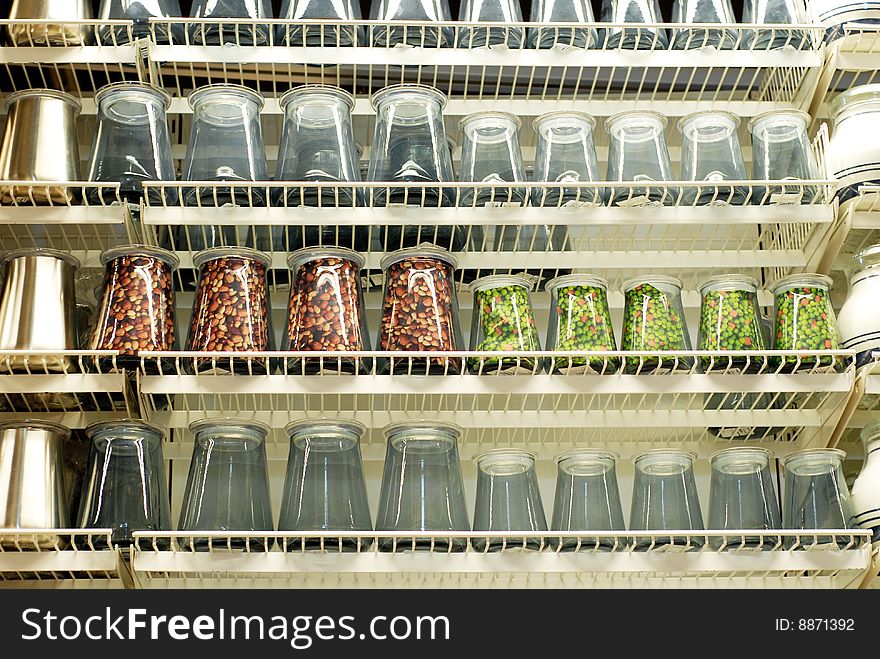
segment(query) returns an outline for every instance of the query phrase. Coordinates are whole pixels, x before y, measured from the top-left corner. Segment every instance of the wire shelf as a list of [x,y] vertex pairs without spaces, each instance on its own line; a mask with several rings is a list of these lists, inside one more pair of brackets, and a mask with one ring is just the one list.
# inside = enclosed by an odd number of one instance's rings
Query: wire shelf
[[[270,459],[285,459],[289,442],[281,429],[289,422],[304,418],[351,418],[362,422],[370,429],[362,442],[365,460],[383,459],[385,443],[381,430],[388,423],[407,420],[432,419],[454,422],[464,427],[463,445],[474,450],[508,445],[527,446],[549,460],[561,451],[585,445],[607,445],[625,456],[672,442],[706,456],[719,449],[745,441],[766,446],[781,455],[803,448],[826,444],[853,387],[855,370],[852,352],[841,351],[816,354],[778,352],[756,353],[714,353],[688,352],[656,354],[611,352],[595,353],[507,353],[467,352],[445,353],[232,353],[142,353],[138,385],[143,413],[151,420],[176,430],[166,448],[166,458],[189,457],[193,438],[184,430],[194,420],[231,414],[262,421],[274,428],[268,444]],[[552,374],[539,372],[550,359],[573,372]],[[621,364],[637,374],[620,373]],[[429,370],[446,375],[423,375]]]
[[[225,82],[245,83],[273,96],[301,83],[335,84],[365,95],[395,83],[429,84],[451,96],[450,114],[465,114],[485,108],[488,101],[494,107],[528,115],[568,106],[607,117],[637,100],[665,113],[681,116],[709,103],[749,116],[775,105],[800,106],[808,102],[823,56],[822,29],[816,25],[727,26],[734,49],[669,50],[656,35],[667,30],[691,30],[695,27],[677,24],[541,23],[499,23],[342,21],[153,20],[149,58],[153,80],[180,96],[200,85]],[[560,41],[574,33],[586,36],[591,49],[565,47],[534,49],[523,36],[534,35],[543,40]],[[610,42],[615,28],[623,28],[642,44],[640,50]],[[775,38],[780,50],[758,50],[755,44],[766,40],[749,40],[755,29]],[[507,47],[467,48],[480,34],[507,41]],[[356,114],[370,112],[365,98],[355,109]],[[409,45],[394,46],[400,40]]]
[[137,584],[142,587],[219,587],[250,582],[263,587],[416,587],[441,584],[447,587],[476,587],[503,584],[542,587],[614,585],[636,587],[818,587],[857,588],[868,572],[871,561],[870,532],[853,530],[812,532],[765,531],[738,531],[591,532],[588,536],[574,538],[570,532],[518,533],[426,533],[414,539],[411,534],[383,532],[347,533],[344,539],[323,533],[136,533],[131,562]]
[[111,546],[111,530],[70,530],[58,529],[10,530],[2,529],[0,533],[0,587],[57,587],[61,586],[78,587],[121,587],[121,574],[119,553]]

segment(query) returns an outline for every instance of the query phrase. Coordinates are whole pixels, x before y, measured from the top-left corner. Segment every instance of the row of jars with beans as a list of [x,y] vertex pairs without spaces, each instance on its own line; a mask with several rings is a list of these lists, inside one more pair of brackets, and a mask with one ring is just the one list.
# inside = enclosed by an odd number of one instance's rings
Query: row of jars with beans
[[[383,186],[357,186],[361,179],[351,117],[355,99],[341,88],[310,84],[293,89],[280,99],[284,120],[275,181],[311,184],[311,189],[272,187],[260,120],[264,97],[245,87],[222,84],[199,88],[188,98],[195,114],[180,179],[189,182],[230,182],[233,187],[181,186],[182,200],[174,186],[150,198],[151,202],[200,206],[228,205],[343,206],[401,204],[412,206],[480,206],[505,204],[550,207],[575,204],[660,205],[734,205],[810,201],[819,188],[801,183],[819,178],[807,134],[808,114],[792,110],[771,111],[752,120],[752,177],[760,181],[781,181],[777,186],[724,185],[749,180],[739,139],[739,117],[723,111],[702,111],[683,118],[678,124],[683,140],[680,172],[674,175],[666,138],[667,117],[649,110],[630,110],[609,118],[604,126],[611,139],[604,187],[594,141],[596,118],[564,109],[539,116],[533,125],[538,139],[533,181],[557,185],[536,187],[530,193],[519,138],[520,118],[502,111],[479,112],[461,120],[462,154],[458,177],[454,172],[443,115],[447,97],[434,88],[418,85],[393,85],[372,95],[377,117],[366,180]],[[123,197],[140,200],[145,182],[176,182],[166,114],[170,100],[166,92],[143,83],[114,83],[97,92],[98,124],[89,160],[87,181],[104,184],[120,184]],[[71,96],[51,90],[26,90],[7,97],[8,116],[0,159],[0,176],[11,181],[80,181],[79,152],[75,131],[79,102]],[[30,192],[33,200],[70,203],[69,193],[49,188]],[[115,189],[88,190],[93,202],[115,201]],[[35,113],[58,120],[36,125],[21,119]],[[481,184],[457,189],[436,184],[456,182]],[[700,182],[699,186],[669,186],[677,180]]]
[[[541,351],[541,343],[530,296],[534,281],[527,275],[491,275],[473,281],[474,307],[469,347],[462,340],[455,283],[457,258],[446,250],[429,244],[391,252],[381,261],[385,282],[378,350],[404,353],[470,351],[495,353]],[[814,353],[839,349],[838,333],[829,294],[830,279],[822,275],[800,274],[782,278],[771,287],[775,297],[774,319],[764,320],[758,303],[756,280],[740,275],[715,276],[703,283],[698,346],[701,351],[793,350]],[[290,255],[291,287],[283,349],[295,352],[337,353],[371,350],[365,315],[362,271],[366,259],[352,250],[330,247],[305,248]],[[275,350],[267,274],[271,258],[255,249],[229,247],[204,250],[193,257],[199,274],[186,350],[227,352]],[[105,252],[106,275],[90,349],[119,350],[123,355],[136,356],[141,351],[174,351],[176,336],[173,273],[178,261],[171,253],[155,247],[127,246]],[[556,351],[615,351],[618,347],[609,309],[606,281],[589,274],[573,274],[556,278],[545,284],[552,301],[546,349]],[[655,353],[692,350],[681,299],[681,282],[669,276],[649,275],[624,283],[625,303],[621,350]],[[530,356],[472,358],[467,366],[476,372],[538,372],[544,365]],[[620,360],[591,356],[559,356],[549,364],[550,371],[607,373],[619,370]],[[461,360],[431,356],[400,363],[405,372],[447,373],[461,371]],[[683,366],[687,358],[658,355],[654,358],[625,357],[625,371]],[[315,360],[305,370],[338,368],[352,373],[360,366],[359,360]],[[737,356],[730,363],[745,370],[759,361]],[[793,371],[802,363],[798,357],[785,357]],[[834,366],[831,356],[819,358],[824,366]],[[815,369],[816,361],[803,362]]]

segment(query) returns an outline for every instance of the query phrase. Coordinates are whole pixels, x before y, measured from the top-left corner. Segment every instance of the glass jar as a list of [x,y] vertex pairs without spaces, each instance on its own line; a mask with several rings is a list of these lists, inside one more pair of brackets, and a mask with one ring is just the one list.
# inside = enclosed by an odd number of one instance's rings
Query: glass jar
[[[784,472],[785,492],[783,500],[783,524],[785,528],[802,531],[823,530],[845,530],[851,528],[853,517],[852,499],[843,472],[843,461],[846,456],[845,452],[838,449],[809,449],[790,454],[782,462]],[[800,538],[800,546],[826,545],[834,542],[833,536],[803,534]],[[853,541],[848,535],[837,540],[840,547],[847,546]]]
[[713,28],[677,28],[672,30],[672,49],[686,49],[713,48],[721,50],[731,50],[738,47],[738,32],[730,28],[736,21],[730,0],[676,0],[673,6],[672,23],[695,24],[719,24],[723,27]]
[[831,105],[832,133],[826,153],[829,171],[838,182],[837,195],[842,202],[858,195],[859,186],[880,184],[880,140],[875,129],[880,119],[880,83],[855,87],[839,94]]
[[[551,351],[616,351],[617,347],[608,301],[606,280],[587,274],[575,274],[556,278],[547,283],[546,289],[550,296],[550,317],[546,350]],[[620,368],[620,358],[586,357],[560,357],[552,359],[551,372],[607,374],[614,373]]]
[[873,352],[880,350],[880,309],[877,304],[880,293],[880,245],[874,245],[863,250],[853,257],[847,269],[849,284],[849,292],[838,317],[841,345],[844,349],[857,351],[858,366],[863,366],[871,362]]
[[383,430],[387,444],[376,525],[376,532],[423,532],[435,534],[431,537],[393,538],[379,537],[379,551],[400,552],[419,550],[447,553],[465,551],[468,539],[451,535],[457,532],[468,532],[470,527],[466,505],[458,446],[463,429],[451,424],[426,421],[414,421],[388,425]]
[[[451,22],[451,11],[448,0],[372,0],[370,15],[371,20],[392,23],[398,21],[405,23]],[[429,48],[446,47],[452,44],[455,32],[449,27],[433,27],[425,25],[376,25],[371,28],[371,43],[378,47],[392,47],[403,44],[412,46]]]
[[286,19],[288,23],[276,27],[275,46],[300,47],[322,46],[329,47],[344,47],[365,45],[364,29],[362,26],[322,24],[305,24],[299,21],[322,19],[329,22],[342,21],[360,21],[362,17],[360,2],[353,0],[283,0],[279,18]]
[[657,0],[602,0],[601,21],[614,24],[632,23],[634,27],[614,27],[605,29],[603,48],[612,49],[635,50],[639,49],[652,50],[665,50],[668,46],[668,40],[665,29],[656,27],[663,19]]
[[[159,43],[168,43],[170,39],[169,25],[171,21],[179,21],[182,15],[179,0],[102,0],[98,16],[102,20],[109,21],[124,20],[133,22],[131,33],[133,39],[156,38]],[[124,26],[99,28],[102,45],[114,45],[129,42],[129,30]],[[183,30],[176,25],[173,29],[175,43],[183,42]],[[160,20],[154,23],[151,31],[150,19],[166,19],[169,23],[164,23]]]
[[[246,248],[216,248],[198,252],[193,258],[193,265],[200,273],[194,301],[190,329],[186,347],[186,351],[223,352],[239,352],[270,351],[274,349],[274,337],[271,327],[271,309],[267,279],[267,269],[272,261],[268,255]],[[242,373],[266,372],[265,360],[216,357],[195,360],[197,370],[231,370]]]
[[268,539],[274,529],[270,499],[265,440],[270,430],[268,426],[258,422],[229,418],[225,419],[204,419],[190,424],[190,430],[194,436],[194,446],[178,526],[181,532],[207,531],[222,532],[242,532],[242,537],[211,538],[199,537],[183,540],[184,549],[207,552],[211,549],[244,549],[248,551],[266,551],[269,547]]
[[332,353],[306,359],[292,358],[287,362],[290,373],[302,372],[308,374],[331,372],[357,373],[366,367],[362,359],[344,359],[331,355],[335,352],[369,351],[370,345],[365,313],[363,290],[360,273],[366,259],[347,248],[304,248],[294,253],[287,259],[292,281],[288,309],[288,320],[285,350]]
[[171,530],[171,520],[162,444],[166,434],[163,429],[143,421],[127,419],[93,424],[85,429],[91,443],[89,461],[80,502],[78,529],[112,529],[111,539],[114,545],[127,546],[133,542],[133,532],[140,531],[160,533]]
[[[622,289],[625,299],[623,331],[621,350],[660,353],[667,351],[691,351],[691,343],[681,298],[681,281],[675,278],[661,275],[647,275],[624,282]],[[688,370],[693,363],[690,357],[660,356],[625,357],[625,372],[630,374],[659,373]]]
[[602,204],[605,194],[604,188],[593,188],[561,187],[566,183],[588,183],[601,179],[594,140],[596,121],[593,116],[571,111],[556,111],[539,116],[533,123],[533,128],[538,138],[534,171],[534,181],[539,182],[557,183],[560,187],[534,188],[531,201],[533,206],[550,207],[590,205]]
[[[746,0],[743,7],[742,24],[747,25],[751,24],[764,25],[801,25],[810,23],[809,17],[805,16],[806,8],[800,0]],[[746,30],[743,37],[742,50],[773,50],[785,48],[808,49],[812,47],[813,37],[808,32],[801,30],[784,30],[768,27]],[[813,5],[821,0],[813,0]]]
[[874,421],[863,429],[860,436],[866,458],[861,470],[852,487],[853,524],[861,528],[871,530],[873,534],[872,539],[874,543],[880,541],[880,421]]
[[743,181],[748,180],[738,134],[740,118],[730,113],[718,111],[705,111],[688,115],[679,121],[678,126],[682,139],[681,180],[714,183],[712,187],[685,187],[682,200],[685,205],[711,205],[716,206],[743,205],[749,197],[750,190],[745,186],[725,186],[720,184],[724,180]]
[[805,273],[792,275],[780,279],[771,287],[775,302],[774,310],[775,320],[774,350],[802,351],[813,353],[809,356],[791,356],[775,358],[774,362],[787,372],[820,368],[833,371],[839,363],[837,358],[829,356],[811,356],[816,353],[841,349],[836,319],[830,296],[831,278],[823,275]]
[[614,115],[607,120],[605,126],[610,138],[607,180],[614,183],[631,182],[642,182],[640,186],[618,187],[612,188],[611,203],[622,206],[673,205],[678,195],[678,190],[664,185],[651,187],[650,182],[663,182],[672,180],[670,157],[666,140],[665,131],[668,120],[664,115],[653,111],[631,110]]
[[802,181],[819,179],[818,169],[808,136],[808,127],[811,117],[805,112],[784,109],[771,111],[754,117],[748,124],[752,139],[753,178],[758,181],[777,181],[789,183],[769,186],[756,186],[753,193],[753,202],[757,204],[789,204],[812,203],[819,193],[819,188],[812,186],[804,186]]
[[360,441],[367,429],[361,423],[347,420],[307,419],[290,423],[285,430],[290,439],[290,448],[282,498],[279,531],[318,532],[328,536],[319,538],[292,538],[280,541],[282,550],[291,551],[314,549],[329,551],[358,552],[369,548],[373,538],[345,536],[346,533],[363,534],[373,531],[360,447]]
[[[701,302],[698,341],[700,351],[760,351],[769,349],[765,343],[762,319],[757,292],[759,283],[751,277],[733,274],[714,276],[700,285]],[[704,357],[700,359],[705,370],[723,370],[727,373],[734,369],[738,372],[760,370],[763,362],[746,357]]]
[[[380,263],[385,276],[382,322],[379,335],[379,350],[386,351],[412,352],[417,351],[445,352],[462,350],[458,303],[455,286],[455,271],[458,260],[444,249],[426,245],[421,247],[399,250],[388,255]],[[440,356],[413,358],[403,357],[399,359],[392,358],[386,368],[394,373],[421,374],[437,374],[460,373],[461,359]]]
[[[260,113],[264,104],[262,96],[247,87],[225,84],[202,86],[189,96],[189,103],[193,110],[193,123],[182,172],[182,181],[228,181],[232,184],[246,182],[268,180],[268,168],[260,121]],[[247,206],[260,206],[265,204],[265,189],[236,189],[222,188],[184,188],[186,205],[219,206],[231,204]]]
[[[206,22],[195,22],[189,27],[191,43],[199,45],[219,45],[228,44],[244,46],[269,45],[272,27],[268,24],[254,23],[254,19],[273,19],[272,0],[193,0],[190,16],[195,19],[205,19]],[[217,19],[242,19],[242,23],[231,20],[227,22],[210,22]]]
[[[591,0],[532,0],[530,16],[533,23],[595,23]],[[543,49],[558,47],[587,49],[597,47],[598,31],[592,27],[575,28],[546,26],[529,29],[529,47]]]
[[[474,299],[470,345],[473,352],[509,352],[540,351],[541,347],[530,297],[534,282],[526,275],[493,275],[473,281]],[[507,358],[474,357],[469,360],[469,367],[472,372],[479,374],[504,373],[538,373],[541,369],[540,360],[534,357],[511,356]]]
[[167,250],[141,245],[128,245],[108,250],[102,254],[101,261],[105,268],[103,289],[100,298],[100,310],[91,337],[89,350],[119,350],[120,356],[116,358],[117,363],[134,368],[141,366],[137,355],[142,351],[170,351],[175,349],[176,332],[173,275],[179,264],[178,258]]
[[458,29],[456,46],[460,48],[479,48],[504,44],[511,49],[520,49],[523,44],[524,30],[521,26],[514,27],[503,25],[513,23],[523,23],[522,9],[518,0],[462,0],[458,21],[466,23],[499,23],[499,27],[463,27]]
[[[3,28],[13,46],[51,46],[74,47],[88,44],[93,34],[93,26],[83,23],[93,18],[92,3],[85,0],[64,0],[52,2],[31,0],[13,0],[4,3],[4,17],[14,21]],[[40,22],[53,19],[56,23]]]
[[[459,122],[459,129],[463,136],[459,181],[464,182],[503,184],[523,183],[526,179],[518,133],[521,123],[518,117],[508,113],[491,111],[473,114],[466,117]],[[492,188],[466,188],[462,190],[459,206],[470,207],[523,206],[526,201],[526,188],[510,186]]]
[[[98,123],[91,149],[88,172],[88,181],[103,183],[120,183],[120,193],[123,198],[136,202],[142,198],[144,181],[176,181],[176,171],[173,160],[166,114],[171,97],[162,90],[146,84],[124,82],[111,84],[100,89],[96,95],[98,110]],[[116,191],[107,191],[104,201],[110,203],[116,200]],[[90,191],[93,203],[98,203],[97,192]],[[156,195],[155,202],[162,204],[159,191],[153,191]],[[165,199],[173,204],[175,200]]]

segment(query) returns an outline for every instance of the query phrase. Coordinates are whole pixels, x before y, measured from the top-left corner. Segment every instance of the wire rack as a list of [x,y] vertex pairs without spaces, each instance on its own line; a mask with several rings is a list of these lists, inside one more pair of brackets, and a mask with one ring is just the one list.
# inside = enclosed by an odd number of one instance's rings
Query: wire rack
[[36,530],[0,530],[0,588],[20,587],[26,583],[28,587],[122,587],[120,557],[118,551],[111,545],[111,530],[87,530],[40,529]]
[[262,587],[444,587],[484,587],[490,585],[580,587],[608,585],[638,587],[858,587],[870,569],[871,551],[869,532],[828,530],[824,532],[765,531],[736,531],[592,532],[586,538],[559,532],[529,533],[427,533],[415,539],[411,533],[351,533],[342,538],[324,533],[136,533],[131,564],[139,587],[219,587],[249,583]]
[[[289,422],[304,418],[349,418],[361,421],[370,429],[362,442],[365,459],[383,459],[385,441],[380,430],[390,422],[424,419],[451,421],[464,427],[463,446],[478,449],[512,445],[528,447],[547,459],[576,446],[603,444],[626,456],[673,441],[706,456],[721,448],[745,441],[767,446],[780,456],[802,448],[826,445],[852,389],[855,371],[852,352],[804,353],[663,353],[662,359],[650,353],[505,353],[501,363],[498,353],[323,353],[177,353],[142,353],[138,384],[142,409],[148,419],[174,429],[165,457],[186,458],[191,453],[192,437],[185,429],[193,420],[227,415],[233,409],[239,417],[264,421],[274,429],[268,445],[270,458],[285,459],[289,442],[281,429]],[[573,373],[541,374],[542,366],[550,360]],[[440,375],[424,375],[428,366]],[[747,365],[732,355],[746,356]]]

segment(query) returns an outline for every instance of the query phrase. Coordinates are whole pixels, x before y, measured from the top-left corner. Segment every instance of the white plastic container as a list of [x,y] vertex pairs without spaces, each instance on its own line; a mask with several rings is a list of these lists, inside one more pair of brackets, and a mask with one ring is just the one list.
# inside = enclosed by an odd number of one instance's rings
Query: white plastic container
[[865,462],[859,475],[854,482],[851,492],[853,508],[853,524],[864,529],[873,530],[873,542],[880,542],[880,421],[876,421],[862,429],[861,438],[865,451]]
[[828,170],[838,181],[838,195],[842,202],[857,195],[859,187],[864,184],[880,183],[880,133],[876,130],[880,123],[880,83],[855,87],[838,95],[832,103],[831,114],[833,125],[832,134],[827,152]]
[[844,36],[844,29],[853,24],[865,24],[880,23],[880,0],[812,0],[808,5],[813,23],[819,24],[826,27],[826,40],[830,41]]
[[872,352],[880,349],[880,307],[877,303],[880,298],[880,245],[874,245],[858,253],[852,260],[847,270],[850,287],[848,296],[838,316],[838,324],[843,349],[857,350],[859,364],[864,365],[870,361]]

